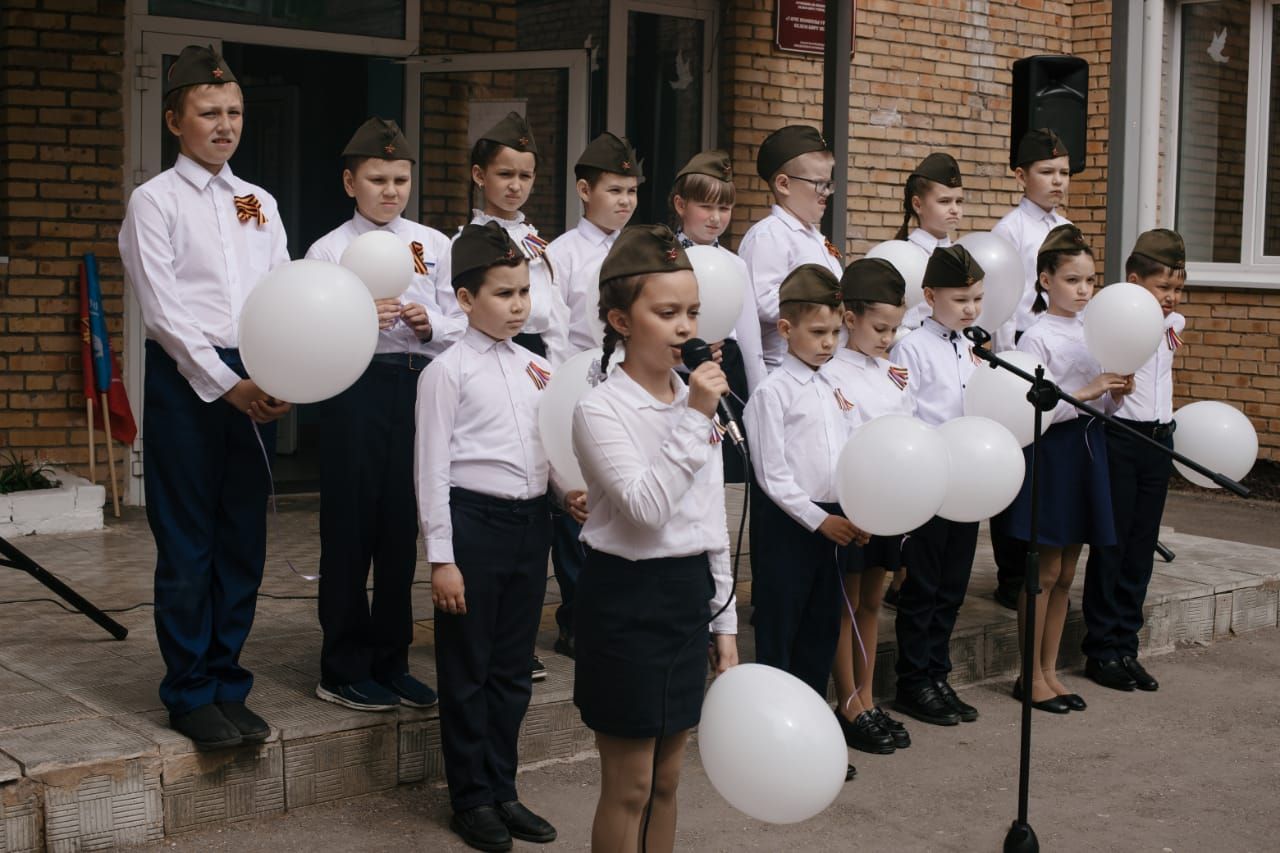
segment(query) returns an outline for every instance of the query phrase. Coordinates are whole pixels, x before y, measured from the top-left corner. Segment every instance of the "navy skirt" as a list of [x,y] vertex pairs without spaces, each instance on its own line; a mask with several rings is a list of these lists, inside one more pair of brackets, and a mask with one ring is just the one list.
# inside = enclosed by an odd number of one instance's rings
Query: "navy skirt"
[[574,701],[585,724],[594,731],[618,737],[649,738],[690,729],[698,724],[707,680],[710,604],[714,588],[707,554],[633,561],[586,547],[586,560],[579,578],[574,609],[576,654],[575,659]]
[[873,535],[866,546],[849,545],[844,568],[846,574],[859,574],[869,569],[882,568],[892,573],[903,566],[901,542],[904,536],[887,536]]
[[[1115,543],[1105,430],[1102,422],[1091,418],[1082,417],[1052,425],[1043,435],[1041,441],[1040,488],[1038,544],[1051,547],[1062,547],[1073,544],[1110,545]],[[1032,456],[1030,445],[1023,449],[1027,472],[1021,489],[1004,517],[1004,534],[1025,541],[1029,541],[1031,508],[1030,493]]]

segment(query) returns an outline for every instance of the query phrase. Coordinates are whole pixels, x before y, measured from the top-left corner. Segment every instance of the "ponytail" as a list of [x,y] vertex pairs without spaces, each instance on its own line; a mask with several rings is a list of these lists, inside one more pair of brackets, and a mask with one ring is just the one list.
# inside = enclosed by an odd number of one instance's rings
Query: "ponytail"
[[903,217],[902,223],[893,240],[904,240],[908,238],[910,231],[910,222],[913,216],[917,216],[912,205],[913,198],[922,195],[927,189],[931,181],[918,174],[911,174],[904,184]]

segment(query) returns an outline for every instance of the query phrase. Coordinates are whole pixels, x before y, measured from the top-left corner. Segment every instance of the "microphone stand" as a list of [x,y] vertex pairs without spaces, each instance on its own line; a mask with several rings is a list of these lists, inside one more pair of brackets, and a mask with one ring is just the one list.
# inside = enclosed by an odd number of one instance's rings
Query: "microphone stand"
[[[1031,386],[1026,396],[1034,408],[1030,494],[1030,526],[1025,575],[1026,598],[1022,655],[1022,671],[1025,677],[1033,667],[1036,596],[1040,593],[1038,541],[1040,468],[1043,413],[1051,411],[1061,402],[1066,402],[1078,410],[1104,422],[1109,429],[1115,429],[1147,444],[1241,497],[1249,497],[1249,490],[1226,476],[1210,470],[1110,416],[1062,391],[1058,386],[1045,379],[1044,365],[1038,365],[1033,373],[1028,373],[996,355],[985,347],[992,337],[981,327],[971,326],[963,334],[973,342],[973,352],[993,369],[1003,369],[1028,382]],[[1018,814],[1007,832],[1003,846],[1004,853],[1039,853],[1038,839],[1028,820],[1029,781],[1031,744],[1031,685],[1023,682],[1021,715],[1018,797]]]

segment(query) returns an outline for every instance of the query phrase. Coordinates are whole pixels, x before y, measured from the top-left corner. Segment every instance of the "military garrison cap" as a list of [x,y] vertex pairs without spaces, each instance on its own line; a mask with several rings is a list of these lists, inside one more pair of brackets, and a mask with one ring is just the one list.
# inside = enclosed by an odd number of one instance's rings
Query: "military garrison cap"
[[840,307],[842,303],[840,282],[825,265],[808,263],[800,266],[790,272],[782,281],[779,291],[779,305],[798,302],[835,307]]
[[465,225],[451,247],[451,272],[453,285],[457,287],[459,279],[466,273],[479,269],[487,269],[500,263],[509,263],[517,258],[524,257],[507,232],[499,223],[492,221],[483,225],[473,224]]
[[525,118],[513,111],[482,135],[480,139],[491,141],[520,152],[538,154],[538,150],[531,130]]
[[680,270],[692,270],[692,265],[674,233],[666,225],[636,225],[623,229],[603,262],[600,272],[600,281],[645,274],[673,272]]
[[840,282],[843,298],[846,303],[858,301],[865,302],[883,303],[895,306],[903,305],[905,296],[905,280],[896,267],[890,262],[882,258],[862,258],[847,265]]
[[408,143],[397,123],[391,120],[374,117],[364,122],[355,132],[342,152],[342,157],[365,157],[392,160],[405,160],[416,162],[412,154]]
[[955,244],[950,246],[936,248],[928,260],[923,279],[923,286],[933,288],[968,287],[985,278],[985,272],[964,246]]
[[1053,130],[1046,128],[1042,128],[1028,131],[1020,141],[1016,153],[1014,167],[1024,167],[1035,162],[1054,159],[1070,155],[1067,147]]
[[165,86],[165,95],[180,88],[200,85],[214,85],[237,82],[236,78],[221,55],[211,46],[187,45],[181,52],[168,71]]
[[584,168],[597,169],[604,172],[634,177],[643,182],[644,178],[641,165],[635,152],[628,140],[605,131],[589,143],[582,153],[575,165],[575,169]]
[[1184,269],[1186,257],[1185,245],[1182,237],[1173,230],[1160,228],[1147,231],[1139,235],[1131,254],[1144,256],[1174,270]]
[[757,170],[760,177],[767,182],[771,181],[778,171],[790,160],[803,154],[819,151],[829,151],[827,144],[819,131],[812,127],[803,125],[789,125],[771,133],[761,144],[757,158]]

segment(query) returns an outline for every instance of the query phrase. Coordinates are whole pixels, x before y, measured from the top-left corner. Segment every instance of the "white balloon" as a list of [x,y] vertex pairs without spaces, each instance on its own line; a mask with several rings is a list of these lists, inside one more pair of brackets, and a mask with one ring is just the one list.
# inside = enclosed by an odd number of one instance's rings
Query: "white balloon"
[[1134,373],[1148,361],[1161,343],[1164,333],[1164,317],[1159,303],[1149,291],[1139,285],[1128,282],[1117,282],[1103,288],[1094,295],[1083,311],[1084,338],[1088,349],[1106,371],[1127,375]]
[[823,697],[793,675],[766,665],[746,663],[734,666],[715,679],[705,697],[698,731],[699,755],[710,783],[734,808],[761,821],[778,824],[795,823],[813,817],[828,807],[843,789],[847,763],[847,748],[838,723]]
[[[599,382],[600,363],[603,355],[603,350],[598,348],[579,353],[568,359],[553,371],[550,382],[540,395],[538,411],[538,425],[542,443],[551,465],[555,470],[559,479],[571,490],[585,490],[586,485],[572,445],[572,422],[574,409],[578,401]],[[610,373],[621,362],[623,355],[620,347],[611,358]]]
[[891,263],[903,277],[906,284],[905,299],[908,310],[923,301],[922,283],[927,262],[927,258],[920,248],[906,240],[889,240],[873,246],[865,255],[869,258],[881,258]]
[[1021,448],[1012,433],[1000,423],[984,417],[966,416],[945,423],[937,429],[947,447],[949,458],[949,475],[946,495],[937,513],[941,517],[958,522],[977,522],[990,518],[1007,508],[1020,491],[1025,476],[1025,460]]
[[742,269],[734,264],[733,258],[726,252],[714,246],[695,245],[685,249],[698,283],[700,304],[698,320],[698,336],[709,342],[723,341],[734,329],[741,315],[747,284],[742,275]]
[[[1228,404],[1215,401],[1198,401],[1182,407],[1173,415],[1176,427],[1173,437],[1175,451],[1212,470],[1238,482],[1248,474],[1256,460],[1259,446],[1256,429],[1249,418],[1236,408]],[[1177,471],[1194,484],[1207,488],[1221,488],[1217,484],[1175,460]]]
[[375,230],[364,233],[352,240],[343,253],[340,260],[341,265],[355,273],[365,285],[374,299],[399,298],[410,285],[414,267],[413,255],[408,245],[399,237],[389,231]]
[[378,324],[376,308],[368,290],[354,272],[331,262],[304,259],[287,262],[270,271],[251,291],[243,304],[239,320],[239,350],[249,376],[263,391],[280,400],[296,403],[313,403],[336,395],[352,385],[368,367],[377,344]]
[[983,304],[976,324],[992,334],[1013,316],[1026,289],[1029,285],[1021,257],[1015,247],[1003,238],[988,232],[972,232],[957,240],[974,258],[984,271]]
[[837,461],[837,490],[839,503],[852,523],[863,530],[876,535],[900,535],[914,530],[936,515],[946,494],[948,461],[946,445],[936,431],[917,419],[902,415],[886,415],[874,419],[858,428],[848,440]]
[[[965,389],[963,397],[965,415],[988,418],[999,423],[1012,433],[1021,448],[1032,442],[1034,435],[1034,409],[1026,396],[1031,387],[1029,382],[1001,368],[992,368],[984,364],[974,371]],[[1032,375],[1040,362],[1035,356],[1018,350],[999,352],[998,357]],[[1045,413],[1043,428],[1048,429],[1049,415]],[[1051,382],[1055,380],[1046,369],[1045,379]]]

